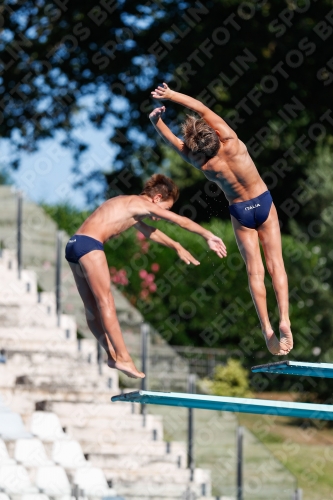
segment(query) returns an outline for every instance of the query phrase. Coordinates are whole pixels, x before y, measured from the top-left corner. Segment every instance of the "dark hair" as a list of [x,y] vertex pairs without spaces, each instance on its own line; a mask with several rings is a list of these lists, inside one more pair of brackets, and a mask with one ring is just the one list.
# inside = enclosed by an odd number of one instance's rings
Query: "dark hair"
[[158,194],[162,194],[162,202],[172,198],[175,203],[179,197],[179,190],[175,183],[169,178],[162,174],[155,174],[147,180],[142,191],[141,195],[146,195],[150,197],[153,197]]
[[187,119],[182,125],[182,130],[184,137],[184,141],[187,147],[194,153],[201,153],[210,158],[214,157],[217,153],[220,147],[220,141],[218,136],[214,130],[201,118],[196,118],[195,116],[187,115]]

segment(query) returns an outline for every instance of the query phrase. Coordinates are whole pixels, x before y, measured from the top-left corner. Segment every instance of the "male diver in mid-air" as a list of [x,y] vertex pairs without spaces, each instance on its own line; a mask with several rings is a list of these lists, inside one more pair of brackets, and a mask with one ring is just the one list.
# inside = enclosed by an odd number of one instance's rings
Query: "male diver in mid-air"
[[[289,314],[288,281],[283,261],[280,228],[276,209],[266,185],[261,178],[254,163],[249,154],[245,145],[223,119],[198,100],[171,90],[165,83],[150,94],[154,99],[171,101],[181,105],[197,113],[200,117],[188,116],[182,127],[184,140],[177,138],[161,119],[165,106],[154,109],[149,116],[152,123],[159,134],[184,160],[203,172],[207,179],[215,182],[223,191],[229,203],[229,209],[238,246],[246,265],[250,289],[268,349],[274,355],[286,355],[293,347],[293,339],[290,326]],[[259,240],[263,249],[268,271],[272,278],[280,315],[280,341],[274,333],[268,316],[264,277],[265,273],[260,251]]]
[[110,274],[105,254],[103,250],[103,243],[132,227],[136,228],[146,237],[155,242],[168,247],[176,251],[179,258],[187,264],[199,265],[198,261],[185,249],[178,243],[159,230],[144,223],[142,219],[149,218],[153,220],[158,220],[162,219],[174,223],[187,230],[203,237],[210,248],[221,258],[227,255],[225,246],[221,239],[188,218],[180,216],[170,211],[179,194],[178,188],[170,178],[160,174],[154,174],[145,184],[143,191],[140,195],[118,196],[106,201],[90,215],[68,242],[66,248],[66,258],[71,268],[80,295],[84,304],[88,326],[93,334],[107,352],[109,367],[118,369],[133,378],[142,378],[146,376],[136,368],[126,348],[116,313],[114,301],[110,289]]

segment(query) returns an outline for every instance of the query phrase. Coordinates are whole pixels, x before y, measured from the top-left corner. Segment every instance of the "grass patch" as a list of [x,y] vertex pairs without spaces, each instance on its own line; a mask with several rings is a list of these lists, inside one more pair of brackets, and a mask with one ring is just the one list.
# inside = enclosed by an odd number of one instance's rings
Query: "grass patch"
[[250,430],[297,479],[299,487],[303,489],[303,500],[320,500],[333,498],[333,477],[332,473],[333,463],[333,430],[327,429],[319,430],[315,427],[296,427],[290,419],[279,417],[258,416],[243,414],[239,416],[239,422]]

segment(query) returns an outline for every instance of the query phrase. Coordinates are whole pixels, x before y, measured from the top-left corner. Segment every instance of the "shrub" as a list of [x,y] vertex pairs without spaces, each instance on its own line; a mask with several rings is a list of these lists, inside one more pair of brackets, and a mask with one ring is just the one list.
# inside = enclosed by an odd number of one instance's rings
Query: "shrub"
[[250,397],[251,393],[249,389],[249,384],[248,371],[244,368],[243,368],[238,360],[229,359],[226,365],[222,366],[222,365],[216,367],[212,380],[206,381],[211,393],[218,396],[239,397]]

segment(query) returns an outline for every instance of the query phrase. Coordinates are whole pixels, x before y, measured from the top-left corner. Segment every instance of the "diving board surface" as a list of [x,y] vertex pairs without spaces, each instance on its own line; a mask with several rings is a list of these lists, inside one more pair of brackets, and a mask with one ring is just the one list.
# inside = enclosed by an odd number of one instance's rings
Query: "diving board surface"
[[323,363],[313,363],[290,361],[282,361],[280,362],[272,363],[260,365],[252,367],[252,372],[256,373],[260,372],[291,375],[308,376],[326,378],[333,378],[333,364]]
[[276,401],[256,399],[224,397],[212,396],[182,393],[141,391],[135,391],[111,397],[112,402],[118,401],[181,407],[215,410],[268,415],[310,418],[314,419],[333,420],[333,405],[326,405],[303,403],[298,403],[286,401]]

